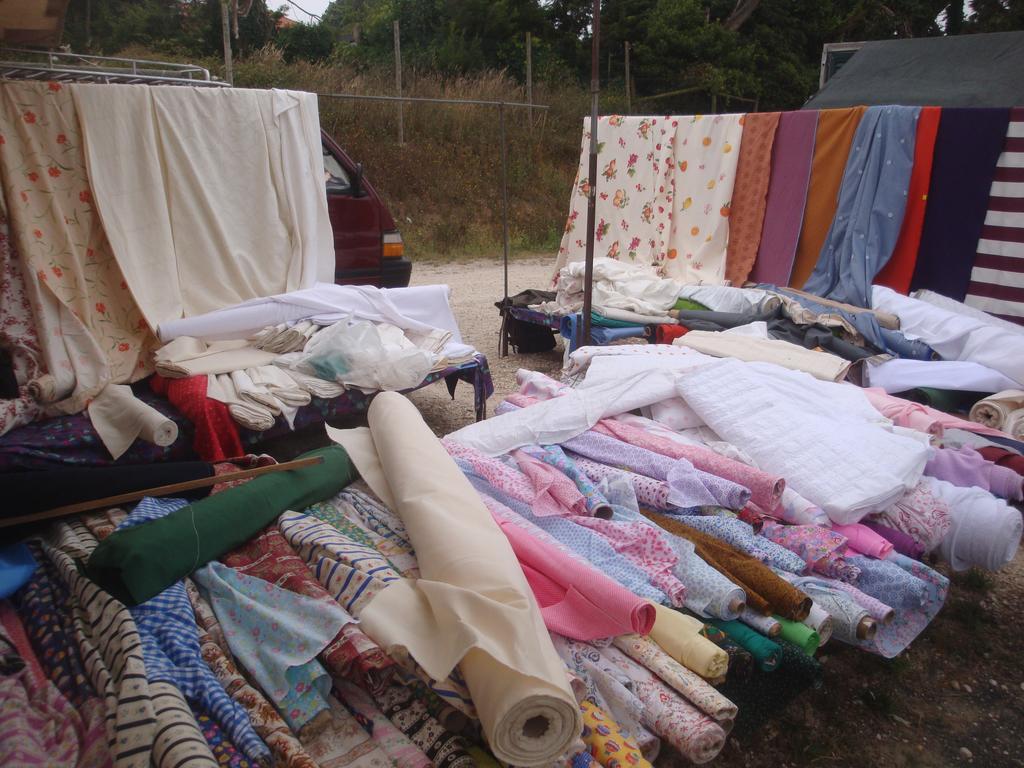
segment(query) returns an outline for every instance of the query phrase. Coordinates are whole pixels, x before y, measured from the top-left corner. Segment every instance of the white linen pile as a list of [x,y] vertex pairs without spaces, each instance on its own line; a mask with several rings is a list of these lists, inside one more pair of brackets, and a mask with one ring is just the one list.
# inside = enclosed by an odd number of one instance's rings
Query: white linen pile
[[808,375],[764,364],[746,364],[732,360],[724,360],[679,373],[679,393],[700,417],[726,441],[743,447],[761,469],[786,477],[787,485],[824,511],[837,524],[855,523],[866,515],[886,509],[919,481],[928,458],[928,446],[891,431],[856,386],[817,381]]
[[918,387],[930,387],[971,392],[995,392],[1019,387],[1018,383],[996,370],[974,362],[966,361],[933,361],[896,358],[877,363],[869,361],[864,369],[865,386],[882,388],[889,394],[904,392]]
[[972,318],[1001,329],[1024,335],[1024,327],[987,313],[981,310],[935,292],[925,289],[919,289],[912,294],[912,298],[917,299],[957,314]]
[[1018,440],[1024,440],[1024,390],[1016,389],[1009,389],[985,398],[974,405],[970,410],[969,416],[970,420],[1004,432]]
[[[632,264],[605,257],[594,258],[592,303],[594,311],[604,314],[606,310],[623,310],[647,317],[647,323],[653,317],[665,322],[674,322],[667,315],[678,299],[681,284],[674,280],[662,278],[653,268],[640,264]],[[535,305],[537,309],[553,314],[571,314],[582,309],[585,263],[573,262],[560,269],[556,283],[556,301]]]
[[728,286],[712,285],[687,285],[681,287],[678,297],[695,301],[707,307],[710,311],[736,313],[757,313],[771,311],[780,306],[783,300],[779,295],[762,289],[748,289]]
[[733,358],[748,362],[763,362],[772,363],[788,369],[806,372],[821,380],[830,381],[842,380],[850,366],[850,362],[830,353],[810,350],[787,341],[750,336],[733,329],[725,332],[715,332],[694,330],[674,340],[673,345],[690,348],[717,358]]
[[277,416],[283,415],[291,427],[294,423],[294,419],[299,407],[311,403],[311,394],[283,370],[273,365],[267,365],[228,373],[208,376],[207,396],[226,404],[233,419],[243,427],[256,431],[265,431],[273,427]]
[[250,340],[256,348],[274,353],[283,354],[302,350],[306,344],[319,329],[314,323],[307,321],[301,321],[293,326],[282,324],[275,326],[269,326],[253,336]]
[[257,349],[246,340],[232,340],[216,341],[208,343],[192,337],[182,336],[163,346],[154,353],[156,372],[168,378],[184,378],[197,375],[214,374],[226,374],[238,370],[270,364],[277,358],[277,354]]
[[946,360],[970,361],[987,367],[1004,375],[1016,383],[1017,387],[1024,387],[1024,335],[966,314],[950,311],[940,306],[899,294],[887,287],[875,285],[872,289],[872,307],[895,314],[899,317],[902,331],[908,339],[920,339]]

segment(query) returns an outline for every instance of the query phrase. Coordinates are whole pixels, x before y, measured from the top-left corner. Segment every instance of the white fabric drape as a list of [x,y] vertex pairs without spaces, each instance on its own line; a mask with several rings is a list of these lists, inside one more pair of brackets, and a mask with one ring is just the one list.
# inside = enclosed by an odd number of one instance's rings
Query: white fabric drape
[[319,276],[333,276],[333,238],[327,211],[315,94],[243,89],[156,88],[128,85],[71,85],[81,122],[94,197],[116,258],[135,299],[150,325],[214,310],[249,299],[313,286]]

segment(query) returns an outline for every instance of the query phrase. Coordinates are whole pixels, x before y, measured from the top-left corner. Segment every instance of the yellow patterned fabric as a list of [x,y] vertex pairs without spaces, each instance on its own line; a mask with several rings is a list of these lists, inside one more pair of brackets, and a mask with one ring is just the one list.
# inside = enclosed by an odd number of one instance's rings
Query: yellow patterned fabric
[[622,734],[617,723],[590,701],[584,700],[580,705],[583,715],[584,726],[582,737],[592,756],[605,768],[651,768],[651,764],[645,759],[636,743]]

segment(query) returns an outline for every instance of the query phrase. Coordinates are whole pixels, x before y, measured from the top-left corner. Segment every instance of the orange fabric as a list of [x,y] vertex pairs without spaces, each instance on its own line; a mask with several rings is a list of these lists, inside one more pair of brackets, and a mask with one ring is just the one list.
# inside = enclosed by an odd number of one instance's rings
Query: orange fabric
[[923,107],[918,118],[913,169],[908,190],[908,201],[899,237],[891,258],[875,278],[874,283],[887,286],[900,293],[908,293],[915,267],[925,216],[936,140],[941,114],[941,107]]
[[772,148],[780,117],[780,112],[750,113],[744,117],[744,127],[730,212],[725,277],[735,286],[742,286],[747,279],[757,258],[766,206],[772,159]]
[[798,288],[802,287],[814,269],[837,208],[838,196],[851,144],[866,107],[823,110],[819,113],[810,182],[800,238],[789,285]]

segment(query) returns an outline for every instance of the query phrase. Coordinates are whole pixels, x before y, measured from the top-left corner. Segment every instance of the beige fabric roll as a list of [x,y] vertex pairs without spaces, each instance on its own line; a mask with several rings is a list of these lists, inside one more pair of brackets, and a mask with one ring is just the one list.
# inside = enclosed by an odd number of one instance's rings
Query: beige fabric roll
[[674,345],[687,347],[712,356],[722,358],[734,358],[747,362],[762,362],[773,363],[788,369],[803,371],[819,379],[827,381],[841,381],[852,363],[832,354],[811,350],[782,340],[762,339],[727,332],[691,331],[674,341]]
[[[979,401],[970,410],[969,417],[971,421],[1011,434],[1008,424],[1014,412],[1024,410],[1024,391],[1012,389],[994,394]],[[1018,425],[1024,418],[1024,413],[1019,413],[1016,421]],[[1020,432],[1014,437],[1019,437]]]
[[157,446],[165,447],[174,443],[178,436],[177,424],[151,406],[136,398],[129,386],[108,384],[103,390],[88,406],[88,415],[101,440],[115,460],[125,453],[138,437]]
[[1024,408],[1020,408],[1012,412],[1008,418],[1004,427],[1004,431],[1015,439],[1024,440]]
[[803,623],[816,631],[819,636],[819,647],[823,646],[828,642],[832,635],[833,631],[833,624],[831,615],[816,603],[812,603],[809,615],[803,621]]
[[444,679],[458,664],[462,670],[489,745],[497,759],[517,766],[550,766],[575,743],[582,730],[582,720],[563,665],[553,647],[537,605],[511,547],[474,490],[410,402],[398,393],[384,392],[374,399],[368,411],[369,429],[327,431],[334,440],[345,447],[362,476],[378,496],[401,516],[419,560],[422,579],[394,582],[376,596],[361,614],[361,628],[384,647],[402,646],[434,679]]
[[707,679],[715,679],[725,675],[728,667],[728,654],[712,642],[700,634],[704,624],[695,618],[652,602],[656,610],[656,618],[650,636],[666,653],[688,669]]
[[183,378],[195,375],[230,373],[234,371],[271,364],[279,355],[257,349],[247,341],[239,340],[216,341],[208,343],[192,337],[183,337],[175,339],[156,351],[154,355],[157,372],[168,378]]

